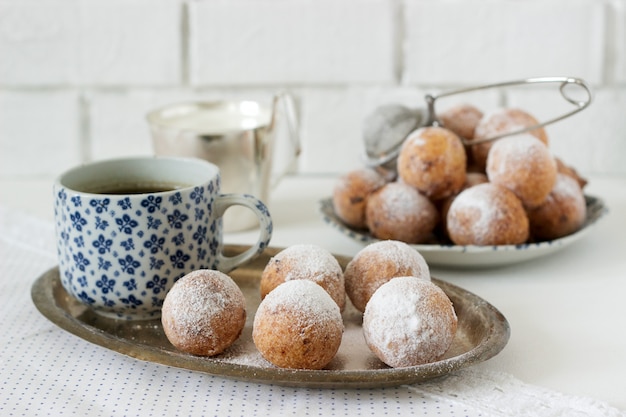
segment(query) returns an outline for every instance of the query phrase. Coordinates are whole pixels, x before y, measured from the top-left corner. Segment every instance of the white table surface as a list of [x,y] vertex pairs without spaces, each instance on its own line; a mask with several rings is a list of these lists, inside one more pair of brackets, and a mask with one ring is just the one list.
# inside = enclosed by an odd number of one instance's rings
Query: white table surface
[[[550,256],[519,264],[491,269],[457,270],[432,267],[432,275],[462,287],[489,301],[505,315],[511,326],[510,342],[499,355],[477,366],[486,370],[510,373],[523,382],[566,394],[592,398],[626,411],[626,325],[624,319],[624,295],[626,291],[626,178],[591,177],[585,193],[603,198],[610,212],[602,218],[584,238],[572,245]],[[330,195],[335,177],[303,177],[287,177],[275,191],[269,204],[274,221],[273,246],[282,247],[299,243],[317,244],[336,254],[352,256],[363,247],[324,223],[317,211],[317,201]],[[0,205],[52,222],[52,203],[51,180],[6,181],[0,181]],[[252,231],[226,235],[226,244],[250,243],[257,238]]]

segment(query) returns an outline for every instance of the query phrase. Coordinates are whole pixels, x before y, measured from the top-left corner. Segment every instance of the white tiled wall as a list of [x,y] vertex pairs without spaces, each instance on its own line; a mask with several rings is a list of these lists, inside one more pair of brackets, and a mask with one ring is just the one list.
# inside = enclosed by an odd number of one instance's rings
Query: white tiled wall
[[536,75],[560,74],[569,75],[571,71],[593,83],[602,83],[605,58],[604,42],[605,34],[605,4],[601,1],[554,0],[542,1],[509,1],[495,0],[473,1],[408,1],[406,5],[405,21],[406,33],[406,79],[412,83],[448,83],[452,81],[476,83],[489,83],[502,77],[518,79]]
[[[152,152],[145,114],[154,107],[181,100],[245,97],[269,101],[274,92],[286,88],[294,94],[300,119],[303,151],[298,170],[303,173],[338,173],[360,165],[362,120],[379,104],[396,102],[418,107],[424,105],[424,94],[458,87],[538,76],[568,75],[583,78],[592,85],[596,98],[589,109],[548,129],[553,152],[585,173],[626,174],[626,17],[626,0],[141,0],[0,0],[0,178],[48,178],[81,161]],[[486,110],[501,105],[521,106],[543,120],[563,105],[557,90],[548,88],[484,92],[448,101],[469,101]]]
[[244,84],[334,84],[338,86],[355,83],[382,83],[389,84],[394,82],[395,9],[392,2],[367,0],[351,1],[322,0],[314,1],[266,1],[250,0],[233,2],[211,1],[193,2],[189,3],[190,55],[190,79],[193,86]]

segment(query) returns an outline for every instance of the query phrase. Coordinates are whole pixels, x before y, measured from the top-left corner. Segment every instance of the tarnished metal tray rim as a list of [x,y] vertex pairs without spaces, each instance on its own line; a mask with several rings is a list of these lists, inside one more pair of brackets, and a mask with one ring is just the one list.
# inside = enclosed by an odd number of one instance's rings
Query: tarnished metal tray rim
[[[69,296],[61,284],[57,267],[47,271],[33,283],[31,294],[34,304],[43,315],[62,329],[91,343],[140,360],[245,381],[267,383],[289,386],[329,388],[359,388],[386,387],[419,382],[444,375],[489,359],[501,351],[508,342],[510,331],[508,322],[498,310],[483,299],[455,285],[433,278],[433,282],[440,286],[452,300],[459,320],[459,327],[452,347],[443,359],[429,364],[405,368],[390,368],[383,364],[367,349],[360,327],[361,315],[349,302],[343,314],[346,331],[336,358],[325,370],[294,370],[278,368],[263,360],[251,341],[252,322],[260,299],[258,285],[261,273],[268,260],[278,252],[280,248],[268,248],[259,258],[230,273],[246,296],[248,319],[243,333],[239,340],[224,353],[213,358],[198,357],[177,351],[166,339],[159,320],[132,322],[105,318],[96,314]],[[247,247],[227,245],[226,252],[232,254],[242,252]],[[336,256],[344,268],[350,258]]]

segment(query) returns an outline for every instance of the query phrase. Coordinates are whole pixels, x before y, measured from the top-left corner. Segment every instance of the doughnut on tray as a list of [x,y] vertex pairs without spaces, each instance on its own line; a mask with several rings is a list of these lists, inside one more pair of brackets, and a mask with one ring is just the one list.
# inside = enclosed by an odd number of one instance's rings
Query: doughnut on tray
[[[459,246],[446,241],[435,241],[430,244],[412,244],[411,246],[420,252],[429,265],[448,267],[472,267],[476,268],[502,266],[533,259],[553,253],[568,246],[583,237],[597,221],[607,213],[607,209],[604,203],[600,198],[586,195],[587,217],[581,229],[570,235],[555,240],[527,243],[519,245],[479,246]],[[379,241],[365,230],[356,230],[343,223],[335,213],[331,197],[319,201],[319,211],[325,222],[346,236],[365,245]]]
[[[481,298],[459,287],[433,278],[433,282],[440,286],[452,301],[458,318],[458,329],[451,347],[442,360],[424,365],[404,368],[389,368],[377,359],[369,350],[363,338],[361,324],[362,316],[348,300],[343,315],[345,330],[338,353],[325,370],[295,370],[278,368],[263,359],[252,341],[252,325],[260,300],[259,282],[261,274],[269,259],[282,249],[269,247],[262,255],[229,274],[241,288],[246,299],[247,321],[241,337],[222,354],[211,358],[198,357],[177,351],[166,338],[159,319],[142,321],[125,321],[101,317],[68,295],[60,282],[59,271],[56,267],[48,271],[36,280],[31,289],[32,301],[43,315],[62,329],[92,343],[136,359],[244,381],[313,388],[363,388],[396,386],[418,382],[441,376],[486,360],[498,354],[508,342],[510,330],[507,320],[498,310]],[[230,256],[243,251],[247,247],[225,245],[225,254]],[[350,258],[335,256],[344,269]]]

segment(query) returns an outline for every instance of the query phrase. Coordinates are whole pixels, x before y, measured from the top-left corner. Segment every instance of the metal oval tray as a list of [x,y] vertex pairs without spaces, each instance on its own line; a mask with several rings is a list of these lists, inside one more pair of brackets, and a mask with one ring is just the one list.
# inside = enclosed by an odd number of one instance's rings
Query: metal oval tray
[[[456,268],[480,268],[504,266],[530,260],[548,255],[567,247],[587,234],[592,226],[608,212],[603,200],[597,197],[586,195],[587,216],[584,224],[577,232],[554,240],[533,242],[516,245],[482,246],[468,245],[455,245],[443,238],[435,236],[432,243],[418,244],[409,245],[417,250],[425,258],[429,265]],[[323,220],[341,233],[353,240],[367,245],[379,241],[366,230],[356,230],[344,224],[335,213],[331,197],[320,200],[318,208]]]
[[[458,328],[453,344],[442,360],[428,364],[404,368],[389,368],[369,351],[362,334],[362,315],[348,301],[343,315],[345,330],[338,353],[325,370],[295,370],[278,368],[263,359],[252,341],[252,324],[260,299],[259,283],[262,272],[270,258],[279,252],[279,248],[268,248],[261,256],[229,274],[246,295],[247,321],[241,337],[223,354],[210,358],[193,356],[176,350],[165,337],[160,320],[136,321],[121,321],[100,316],[68,295],[60,282],[58,267],[47,271],[32,286],[31,295],[35,305],[44,316],[66,331],[92,343],[137,359],[239,380],[291,386],[329,388],[353,388],[386,387],[419,382],[444,375],[486,360],[500,352],[508,342],[510,331],[508,322],[500,312],[486,301],[459,287],[433,278],[433,282],[440,286],[453,302],[458,319]],[[243,251],[248,247],[226,245],[225,252],[230,256]],[[336,256],[344,269],[350,258]]]

